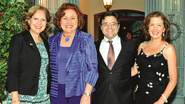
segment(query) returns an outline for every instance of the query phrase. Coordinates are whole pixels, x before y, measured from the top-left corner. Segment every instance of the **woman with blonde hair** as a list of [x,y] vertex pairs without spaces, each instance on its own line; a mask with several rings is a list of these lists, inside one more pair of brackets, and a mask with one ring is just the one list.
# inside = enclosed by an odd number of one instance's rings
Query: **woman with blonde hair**
[[44,35],[50,27],[51,17],[51,16],[48,10],[44,7],[38,5],[34,5],[36,6],[31,7],[27,13],[25,15],[23,26],[24,31],[12,37],[10,42],[9,53],[8,68],[7,89],[9,91],[8,100],[8,104],[34,104],[32,103],[39,104],[50,104],[50,99],[49,92],[50,84],[49,79],[50,74],[48,69],[49,59],[49,46],[47,40],[47,39]]

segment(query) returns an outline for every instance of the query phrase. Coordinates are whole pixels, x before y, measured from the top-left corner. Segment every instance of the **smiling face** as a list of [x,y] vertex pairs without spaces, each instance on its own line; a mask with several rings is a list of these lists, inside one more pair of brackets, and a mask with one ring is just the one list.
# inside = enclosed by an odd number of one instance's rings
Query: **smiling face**
[[64,32],[62,33],[66,34],[70,34],[68,35],[75,34],[77,27],[78,21],[78,17],[76,12],[74,12],[76,11],[72,9],[68,9],[64,11],[65,13],[65,15],[61,18],[60,25],[61,23],[61,28],[62,28]]
[[118,23],[117,19],[113,16],[106,16],[104,20],[102,20],[102,22],[101,29],[105,37],[109,39],[110,40],[112,40],[118,33],[118,32],[120,25]]
[[30,26],[30,33],[33,34],[39,35],[43,30],[44,32],[44,30],[46,27],[46,22],[47,24],[46,17],[46,16],[43,10],[37,10],[34,14],[29,20],[28,18],[28,22]]
[[164,24],[163,23],[163,19],[162,21],[161,17],[152,17],[149,24],[149,29],[148,30],[151,37],[151,38],[155,39],[158,38],[162,39],[162,33],[165,32]]

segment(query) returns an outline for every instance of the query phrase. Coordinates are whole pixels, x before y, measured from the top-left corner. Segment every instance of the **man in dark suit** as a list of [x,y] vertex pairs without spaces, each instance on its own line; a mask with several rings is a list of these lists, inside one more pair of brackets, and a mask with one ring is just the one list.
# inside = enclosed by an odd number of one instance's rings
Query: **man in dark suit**
[[[131,72],[131,67],[133,66],[134,60],[136,54],[135,45],[134,41],[127,39],[126,38],[122,39],[118,36],[118,32],[120,27],[120,21],[118,16],[119,15],[114,12],[111,11],[103,13],[103,14],[100,19],[102,33],[104,34],[104,38],[103,39],[96,42],[95,43],[97,51],[98,63],[98,67],[99,77],[95,87],[96,91],[94,97],[94,104],[132,104],[133,95],[132,91]],[[113,42],[108,42],[108,41],[112,41]]]

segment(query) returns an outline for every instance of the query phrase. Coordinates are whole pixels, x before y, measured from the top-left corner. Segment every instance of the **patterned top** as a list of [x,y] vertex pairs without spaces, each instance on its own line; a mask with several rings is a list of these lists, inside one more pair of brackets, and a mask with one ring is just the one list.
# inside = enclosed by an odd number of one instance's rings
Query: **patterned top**
[[155,54],[149,56],[144,53],[143,50],[143,46],[144,46],[146,42],[144,42],[141,48],[141,52],[140,53],[137,57],[137,58],[136,62],[138,66],[138,84],[136,88],[137,89],[136,96],[136,104],[152,104],[158,100],[161,96],[161,95],[164,91],[169,81],[168,68],[167,60],[164,58],[163,53],[164,48],[169,44],[167,42],[164,47],[161,50],[161,51]]
[[[47,94],[47,75],[46,68],[48,64],[49,61],[47,52],[43,43],[43,42],[41,43],[36,43],[36,45],[40,53],[41,57],[41,64],[40,73],[39,80],[38,91],[36,95],[34,96],[27,95],[23,95],[19,94],[19,98],[21,102],[21,104],[33,104],[31,103],[38,104],[50,104],[50,101],[49,94]],[[8,98],[7,104],[11,104],[12,98],[11,93],[9,93]]]

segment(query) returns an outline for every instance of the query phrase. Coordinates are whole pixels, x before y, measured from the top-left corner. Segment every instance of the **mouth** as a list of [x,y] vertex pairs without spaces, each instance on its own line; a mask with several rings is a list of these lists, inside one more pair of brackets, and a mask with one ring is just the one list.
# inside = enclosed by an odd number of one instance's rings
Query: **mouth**
[[67,28],[71,28],[72,26],[71,24],[70,26],[66,26]]
[[43,27],[41,26],[34,26],[38,29],[41,29]]
[[158,35],[160,33],[158,32],[152,32],[153,35]]
[[107,32],[113,32],[113,30],[112,29],[108,29]]

